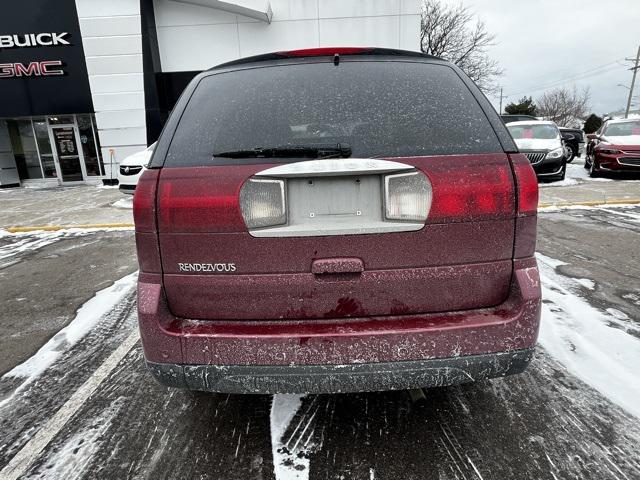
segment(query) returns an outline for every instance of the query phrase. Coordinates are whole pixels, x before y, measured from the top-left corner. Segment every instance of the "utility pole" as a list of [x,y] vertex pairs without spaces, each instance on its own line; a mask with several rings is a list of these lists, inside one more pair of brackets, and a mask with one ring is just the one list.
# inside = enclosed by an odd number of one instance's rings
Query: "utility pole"
[[[638,49],[637,55],[635,59],[635,65],[631,69],[633,72],[632,80],[630,89],[628,99],[625,116],[625,118],[628,118],[631,106],[636,78],[638,70],[640,67],[640,46]],[[632,61],[634,59],[627,59]]]
[[[502,114],[503,96],[503,87],[501,87],[500,90],[500,105],[499,114]],[[639,49],[639,53],[640,55],[640,51]]]

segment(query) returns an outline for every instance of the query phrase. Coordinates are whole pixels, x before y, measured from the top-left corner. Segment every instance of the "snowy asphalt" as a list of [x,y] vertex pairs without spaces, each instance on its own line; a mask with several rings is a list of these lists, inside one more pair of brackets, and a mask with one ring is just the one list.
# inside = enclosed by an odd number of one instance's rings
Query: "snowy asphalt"
[[[0,379],[0,478],[95,479],[151,478],[274,479],[612,479],[631,480],[640,478],[640,319],[640,207],[548,209],[540,213],[538,250],[545,298],[540,346],[529,370],[519,376],[457,387],[427,390],[417,401],[407,392],[305,396],[243,396],[213,395],[170,390],[155,383],[145,369],[136,330],[134,241],[132,231],[57,232],[0,237],[0,277],[2,281],[0,323],[6,333],[1,346],[5,374]],[[44,334],[67,324],[37,352]],[[26,311],[43,312],[56,311],[53,328],[43,313],[26,316]],[[7,351],[11,341],[21,347]]]

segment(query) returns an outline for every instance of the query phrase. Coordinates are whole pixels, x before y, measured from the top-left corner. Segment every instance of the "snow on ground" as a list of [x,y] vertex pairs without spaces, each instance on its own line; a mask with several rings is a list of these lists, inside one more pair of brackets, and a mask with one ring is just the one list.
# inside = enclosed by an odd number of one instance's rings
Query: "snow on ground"
[[[559,212],[565,210],[593,210],[594,208],[600,211],[608,211],[617,215],[627,216],[631,218],[635,218],[640,220],[640,215],[636,214],[631,214],[624,212],[620,212],[620,210],[639,208],[637,204],[608,204],[602,203],[604,204],[594,207],[595,206],[575,205],[554,205],[538,207],[538,213],[550,213]],[[614,209],[616,210],[614,212],[610,211]],[[606,205],[606,209],[602,207]]]
[[609,182],[613,179],[605,178],[593,178],[589,177],[588,172],[584,167],[584,160],[576,158],[573,163],[567,164],[567,169],[565,179],[566,180],[548,183],[540,183],[540,188],[551,187],[557,187],[577,185],[583,182]]
[[127,197],[121,199],[111,204],[112,207],[124,209],[132,209],[133,207],[133,195],[127,195]]
[[135,287],[138,273],[134,272],[122,278],[109,287],[98,292],[79,309],[71,323],[61,330],[44,345],[30,358],[6,373],[3,377],[21,379],[22,381],[12,394],[0,402],[0,408],[17,393],[25,388],[58,359],[62,355],[67,352],[90,331],[97,324],[104,314],[108,312],[121,302],[128,293]]
[[[285,440],[285,434],[289,425],[302,405],[303,395],[287,395],[281,394],[273,396],[270,417],[272,453],[276,480],[304,480],[309,478],[309,460],[304,454],[302,449],[308,445],[300,445],[300,441],[306,432],[299,432],[301,425],[300,423],[289,438]],[[307,428],[314,419],[310,418],[307,423]],[[293,441],[297,436],[298,440]]]
[[[40,232],[32,233],[29,235],[23,235],[19,237],[20,239],[15,242],[0,246],[0,259],[3,259],[17,255],[26,251],[39,249],[55,242],[65,235],[65,232],[61,231],[42,231]],[[0,237],[16,235],[4,231],[0,231]]]
[[72,228],[54,231],[37,231],[13,233],[0,229],[0,238],[11,238],[16,240],[0,246],[0,266],[4,266],[18,262],[20,259],[13,258],[20,254],[29,251],[35,251],[63,239],[72,237],[83,236],[102,231],[128,231],[134,229],[131,227],[120,227],[116,228],[92,228],[88,229]]
[[626,332],[639,330],[637,325],[622,312],[615,310],[602,311],[595,308],[579,295],[582,286],[591,287],[584,285],[583,279],[576,280],[559,274],[555,269],[565,263],[537,253],[541,277],[543,298],[542,318],[539,341],[546,351],[566,367],[568,371],[599,391],[605,396],[634,415],[640,417],[640,373],[637,367],[640,363],[640,339]]
[[[44,464],[38,469],[37,473],[32,474],[24,478],[31,479],[54,479],[77,480],[87,477],[87,472],[95,456],[109,439],[106,433],[125,404],[124,398],[120,398],[110,404],[95,417],[86,419],[84,427],[69,438],[61,445],[57,447]],[[98,472],[93,471],[89,478],[99,478]]]
[[585,278],[576,278],[575,281],[584,287],[590,290],[594,290],[595,288],[595,283],[593,280]]

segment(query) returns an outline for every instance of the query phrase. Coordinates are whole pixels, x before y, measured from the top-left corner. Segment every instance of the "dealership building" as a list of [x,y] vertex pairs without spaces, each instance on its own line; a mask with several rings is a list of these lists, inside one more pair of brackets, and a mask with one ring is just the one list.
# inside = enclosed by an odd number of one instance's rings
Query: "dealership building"
[[118,162],[156,140],[169,113],[186,84],[198,73],[220,63],[266,52],[328,46],[372,46],[419,50],[420,9],[419,0],[57,0],[21,0],[3,3],[0,19],[0,187],[21,186],[32,184],[64,185],[91,182],[110,182],[117,178]]

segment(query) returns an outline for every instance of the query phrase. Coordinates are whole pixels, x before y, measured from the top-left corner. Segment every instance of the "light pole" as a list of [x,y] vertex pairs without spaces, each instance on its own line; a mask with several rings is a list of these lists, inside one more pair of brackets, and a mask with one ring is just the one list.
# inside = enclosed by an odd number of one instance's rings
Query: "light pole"
[[638,69],[640,68],[640,46],[638,49],[637,55],[635,59],[635,65],[631,69],[633,72],[632,80],[629,93],[627,105],[626,109],[625,118],[628,118],[631,105],[636,78]]

